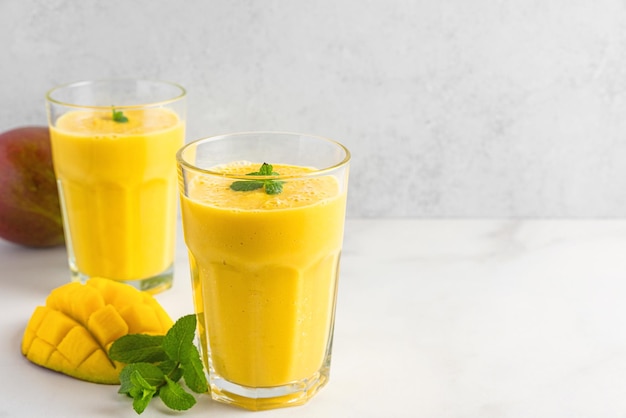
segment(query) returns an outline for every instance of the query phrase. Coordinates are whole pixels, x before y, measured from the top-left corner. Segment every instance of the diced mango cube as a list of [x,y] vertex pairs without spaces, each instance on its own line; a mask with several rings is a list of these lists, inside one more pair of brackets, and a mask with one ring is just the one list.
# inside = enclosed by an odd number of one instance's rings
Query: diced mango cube
[[71,318],[60,312],[49,308],[45,308],[45,316],[36,331],[36,337],[54,346],[60,344],[69,332],[75,327],[81,325]]
[[88,286],[84,286],[79,283],[74,282],[68,284],[66,289],[62,286],[52,291],[45,304],[53,309],[57,310],[73,318],[81,324],[86,324],[91,313],[105,306],[104,300],[98,289]]
[[104,347],[108,350],[109,346],[117,339],[129,333],[129,329],[128,325],[115,308],[111,305],[106,305],[105,307],[93,313],[89,319],[87,326],[90,329],[100,346]]
[[69,361],[72,366],[76,368],[88,357],[95,351],[100,348],[88,330],[84,327],[76,326],[71,329],[66,335],[66,336],[57,346],[58,352]]

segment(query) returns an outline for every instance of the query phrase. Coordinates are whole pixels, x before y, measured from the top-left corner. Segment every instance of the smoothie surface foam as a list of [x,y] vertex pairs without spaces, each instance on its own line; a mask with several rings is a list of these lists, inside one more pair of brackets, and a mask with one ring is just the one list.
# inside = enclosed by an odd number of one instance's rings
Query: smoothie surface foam
[[[234,180],[217,176],[204,176],[195,178],[190,187],[189,195],[191,199],[212,207],[236,210],[273,210],[297,208],[317,204],[322,204],[330,199],[336,198],[339,194],[339,185],[334,177],[326,175],[318,177],[311,176],[315,169],[306,167],[277,164],[272,167],[281,176],[295,177],[284,181],[282,193],[274,195],[267,194],[263,188],[246,192],[233,191],[230,187]],[[211,171],[229,175],[244,176],[249,173],[258,171],[261,163],[241,161],[237,161],[227,164],[213,167]],[[256,176],[249,176],[250,181],[254,181]]]

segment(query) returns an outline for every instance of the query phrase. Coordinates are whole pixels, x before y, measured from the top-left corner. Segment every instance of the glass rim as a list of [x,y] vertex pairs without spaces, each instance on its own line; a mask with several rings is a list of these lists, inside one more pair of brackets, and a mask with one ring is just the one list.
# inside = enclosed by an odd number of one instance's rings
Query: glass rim
[[317,176],[325,174],[341,168],[348,165],[351,159],[351,154],[348,148],[338,141],[322,136],[286,131],[242,131],[205,137],[194,140],[186,144],[179,149],[176,154],[176,161],[180,166],[197,173],[220,177],[233,180],[250,179],[250,176],[220,172],[205,168],[199,167],[185,160],[183,154],[189,149],[201,143],[210,142],[214,142],[236,136],[257,135],[296,136],[311,138],[325,142],[335,146],[343,151],[345,155],[341,161],[330,166],[321,168],[312,167],[312,171],[290,175],[255,176],[254,178],[260,180],[277,180],[298,179]]
[[92,109],[97,110],[110,109],[112,105],[92,105],[73,103],[53,98],[52,95],[57,92],[73,88],[104,83],[127,82],[147,82],[157,84],[166,85],[178,89],[179,93],[171,98],[155,101],[130,105],[115,105],[115,109],[127,109],[160,106],[173,103],[187,96],[187,90],[181,85],[177,83],[158,79],[140,78],[123,78],[108,78],[76,81],[58,85],[48,90],[45,95],[46,100],[50,103],[63,106],[80,109]]

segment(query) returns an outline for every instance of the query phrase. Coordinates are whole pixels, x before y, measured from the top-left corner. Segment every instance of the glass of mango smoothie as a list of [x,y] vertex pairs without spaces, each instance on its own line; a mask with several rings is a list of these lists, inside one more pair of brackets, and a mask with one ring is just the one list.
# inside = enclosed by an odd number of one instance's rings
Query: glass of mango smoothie
[[117,79],[80,82],[53,88],[46,96],[54,166],[58,183],[70,269],[73,281],[84,281],[91,277],[102,277],[131,284],[140,289],[154,293],[167,289],[172,285],[177,203],[176,170],[175,152],[184,144],[185,116],[185,90],[177,84],[151,80]]
[[211,137],[189,143],[178,152],[177,157],[184,237],[188,249],[195,308],[198,320],[198,334],[204,361],[208,371],[212,398],[252,410],[261,410],[303,404],[325,385],[329,378],[340,255],[342,246],[350,154],[346,148],[337,142],[319,137],[281,132],[250,132]]

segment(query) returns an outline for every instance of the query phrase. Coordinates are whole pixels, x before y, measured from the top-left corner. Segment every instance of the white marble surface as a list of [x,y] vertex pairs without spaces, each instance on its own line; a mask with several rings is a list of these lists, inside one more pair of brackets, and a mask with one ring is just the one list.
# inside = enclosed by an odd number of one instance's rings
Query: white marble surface
[[[261,417],[430,417],[435,418],[622,417],[626,407],[626,221],[608,220],[571,221],[567,220],[348,220],[339,295],[331,382],[306,406],[252,414]],[[0,242],[0,371],[0,417],[134,417],[129,399],[116,394],[116,387],[86,383],[31,365],[19,352],[21,333],[34,307],[43,302],[50,289],[64,283],[68,276],[63,249],[33,251]],[[174,318],[191,312],[191,300],[185,253],[179,239],[175,287],[157,298]],[[215,403],[203,395],[196,407],[182,415],[192,417],[250,417],[252,413]],[[143,416],[172,416],[155,402]]]
[[2,45],[0,131],[26,124],[45,124],[44,93],[54,85],[84,79],[125,76],[161,78],[180,82],[189,89],[189,139],[240,130],[289,130],[328,136],[344,142],[355,153],[348,211],[351,217],[623,217],[626,213],[626,48],[626,4],[620,0],[489,1],[327,0],[302,1],[282,0],[136,0],[132,1],[0,0],[0,41]]

